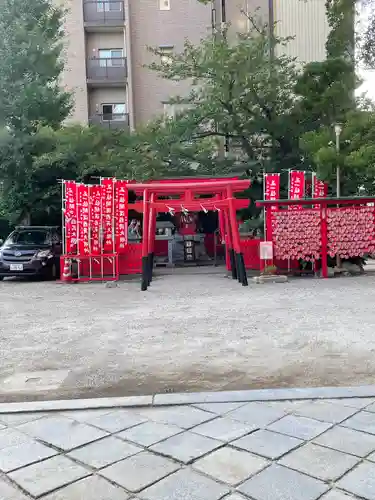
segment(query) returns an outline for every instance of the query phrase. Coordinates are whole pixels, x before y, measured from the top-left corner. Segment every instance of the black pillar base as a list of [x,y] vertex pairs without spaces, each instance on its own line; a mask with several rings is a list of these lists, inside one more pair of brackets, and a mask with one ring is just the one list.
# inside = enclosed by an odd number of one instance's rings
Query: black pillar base
[[150,285],[152,281],[153,277],[154,256],[154,254],[153,252],[148,255],[148,284]]
[[242,266],[241,255],[240,253],[236,253],[235,255],[236,259],[237,269],[237,274],[238,282],[241,283],[242,283],[243,279],[243,271]]
[[237,267],[235,253],[234,249],[229,249],[230,262],[231,264],[232,279],[237,279]]
[[146,291],[148,287],[149,281],[149,266],[148,257],[146,256],[147,257],[142,257],[142,272],[141,285],[141,289],[142,291]]
[[244,260],[243,254],[241,253],[239,254],[242,268],[242,282],[241,280],[242,286],[248,286],[247,274],[245,265]]

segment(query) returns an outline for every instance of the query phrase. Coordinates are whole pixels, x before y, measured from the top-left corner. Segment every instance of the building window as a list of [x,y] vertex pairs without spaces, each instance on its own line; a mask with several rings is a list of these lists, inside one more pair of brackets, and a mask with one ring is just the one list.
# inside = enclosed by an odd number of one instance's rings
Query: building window
[[170,0],[158,0],[159,2],[159,9],[162,10],[170,10]]
[[112,11],[121,12],[122,10],[122,1],[108,0],[110,1],[98,1],[97,4],[97,12],[108,12]]
[[102,113],[102,120],[105,121],[125,121],[126,119],[126,108],[125,104],[121,103],[122,104],[103,104],[101,105]]
[[160,49],[161,57],[161,62],[164,64],[172,64],[172,57],[171,57],[173,53],[173,46],[160,46],[159,49]]
[[99,49],[98,53],[100,61],[100,66],[106,67],[111,66],[123,66],[124,62],[123,57],[123,49]]

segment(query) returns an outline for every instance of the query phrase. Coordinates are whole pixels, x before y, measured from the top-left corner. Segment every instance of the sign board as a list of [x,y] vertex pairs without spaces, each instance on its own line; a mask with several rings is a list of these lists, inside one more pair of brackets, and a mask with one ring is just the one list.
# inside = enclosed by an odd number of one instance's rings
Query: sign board
[[263,241],[265,242],[260,242],[260,259],[263,260],[272,260],[273,258],[273,242],[271,241]]

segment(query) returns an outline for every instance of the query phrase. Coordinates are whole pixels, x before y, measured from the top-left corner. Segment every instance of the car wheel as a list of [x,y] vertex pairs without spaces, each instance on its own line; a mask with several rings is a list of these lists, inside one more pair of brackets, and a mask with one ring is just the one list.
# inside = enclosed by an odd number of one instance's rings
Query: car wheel
[[58,276],[57,275],[57,267],[55,263],[53,263],[50,269],[49,278],[50,280],[55,281],[56,281]]
[[0,281],[3,281],[4,280],[4,276],[0,276]]

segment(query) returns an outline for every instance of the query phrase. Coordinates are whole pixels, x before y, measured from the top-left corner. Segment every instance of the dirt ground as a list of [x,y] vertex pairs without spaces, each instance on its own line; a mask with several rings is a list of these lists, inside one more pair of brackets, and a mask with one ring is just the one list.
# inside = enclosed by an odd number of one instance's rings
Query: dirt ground
[[[263,388],[271,387],[373,384],[375,379],[375,276],[321,280],[310,278],[295,280],[285,284],[251,285],[246,289],[222,274],[174,275],[157,277],[147,292],[141,292],[138,281],[122,282],[115,288],[107,288],[103,283],[71,285],[57,283],[10,281],[0,282],[0,401],[23,399],[147,394],[158,392]],[[42,372],[50,374],[49,370],[66,370],[66,375],[58,387],[42,390],[13,391],[10,383],[5,390],[2,382],[10,376],[26,372]]]

